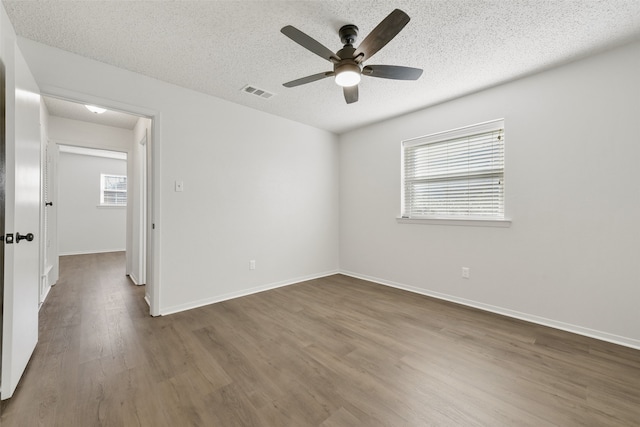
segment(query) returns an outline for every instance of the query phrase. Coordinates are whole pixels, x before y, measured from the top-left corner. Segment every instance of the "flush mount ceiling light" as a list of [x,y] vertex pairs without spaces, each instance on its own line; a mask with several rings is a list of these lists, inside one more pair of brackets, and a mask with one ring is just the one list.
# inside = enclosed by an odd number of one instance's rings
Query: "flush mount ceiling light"
[[107,110],[104,108],[98,107],[91,105],[85,105],[86,108],[90,111],[96,114],[101,114],[105,112]]

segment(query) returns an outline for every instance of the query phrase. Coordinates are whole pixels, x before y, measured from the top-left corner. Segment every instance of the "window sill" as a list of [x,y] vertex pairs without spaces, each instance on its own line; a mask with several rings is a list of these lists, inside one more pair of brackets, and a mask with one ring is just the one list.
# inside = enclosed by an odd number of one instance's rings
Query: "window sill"
[[395,220],[401,224],[413,224],[436,225],[459,226],[491,227],[507,228],[511,226],[511,219],[464,219],[442,218],[407,218],[399,217]]
[[106,205],[97,205],[97,208],[105,208],[109,209],[116,208],[125,208],[128,206],[124,205],[108,205],[104,204]]

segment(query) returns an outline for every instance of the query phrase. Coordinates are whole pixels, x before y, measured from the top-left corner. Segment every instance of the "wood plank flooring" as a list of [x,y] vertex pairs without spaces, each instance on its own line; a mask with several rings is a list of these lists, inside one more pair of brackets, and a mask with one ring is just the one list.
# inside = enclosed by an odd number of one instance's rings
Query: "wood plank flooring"
[[133,286],[124,275],[124,253],[61,257],[61,276],[40,313],[40,341],[15,396],[4,404],[1,427],[22,426],[368,426],[640,426],[640,351],[634,350],[338,275],[306,282],[160,318],[151,318],[143,298],[144,288]]

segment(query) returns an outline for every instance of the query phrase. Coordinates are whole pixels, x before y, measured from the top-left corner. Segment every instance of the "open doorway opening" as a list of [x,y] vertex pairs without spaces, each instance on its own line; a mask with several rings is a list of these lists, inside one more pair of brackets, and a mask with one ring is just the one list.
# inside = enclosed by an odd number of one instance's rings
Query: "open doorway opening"
[[62,256],[126,251],[127,215],[129,186],[127,169],[128,153],[124,152],[67,145],[57,142],[56,186],[57,190],[57,206],[55,210],[57,214],[58,255]]
[[[148,204],[151,200],[149,173],[151,158],[151,131],[154,123],[151,118],[124,112],[106,109],[89,110],[85,104],[50,96],[43,96],[43,151],[43,195],[42,234],[44,241],[42,259],[41,304],[59,275],[59,255],[120,251],[126,251],[126,273],[136,285],[147,285],[149,263],[147,258],[150,222]],[[151,305],[151,290],[147,287],[145,299]]]

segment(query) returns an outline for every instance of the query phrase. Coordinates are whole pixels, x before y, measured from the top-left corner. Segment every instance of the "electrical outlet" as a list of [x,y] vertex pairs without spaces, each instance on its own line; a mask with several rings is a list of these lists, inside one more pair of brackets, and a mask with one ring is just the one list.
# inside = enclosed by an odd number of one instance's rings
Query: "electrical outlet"
[[254,260],[250,260],[249,262],[249,266],[250,270],[255,270],[256,268],[256,261]]
[[462,277],[466,279],[469,279],[470,275],[470,269],[467,267],[462,267]]

